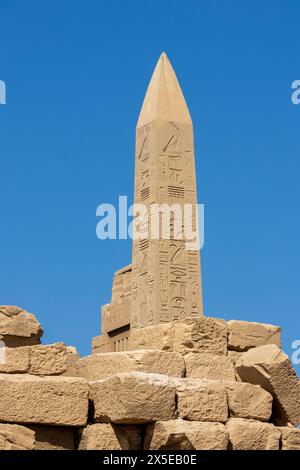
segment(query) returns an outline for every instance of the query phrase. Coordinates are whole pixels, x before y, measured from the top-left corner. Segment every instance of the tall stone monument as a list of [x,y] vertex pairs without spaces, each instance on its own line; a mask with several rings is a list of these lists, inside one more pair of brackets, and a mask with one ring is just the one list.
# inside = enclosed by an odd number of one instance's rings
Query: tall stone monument
[[[130,330],[147,326],[192,318],[197,318],[203,315],[200,261],[200,252],[199,247],[188,248],[187,224],[191,223],[190,231],[195,232],[197,228],[197,200],[193,128],[189,111],[174,71],[165,53],[161,54],[150,82],[141,110],[136,130],[135,179],[134,205],[143,209],[137,211],[136,226],[137,236],[133,241],[132,264],[116,272],[114,276],[112,298],[110,303],[102,307],[102,335],[93,339],[93,349],[98,352],[121,351],[126,349]],[[179,225],[173,209],[180,209],[182,216]],[[163,224],[168,226],[170,233],[163,234]],[[191,218],[186,217],[185,209],[189,205]],[[147,220],[143,220],[144,208],[148,214]],[[156,213],[158,218],[151,217]]]

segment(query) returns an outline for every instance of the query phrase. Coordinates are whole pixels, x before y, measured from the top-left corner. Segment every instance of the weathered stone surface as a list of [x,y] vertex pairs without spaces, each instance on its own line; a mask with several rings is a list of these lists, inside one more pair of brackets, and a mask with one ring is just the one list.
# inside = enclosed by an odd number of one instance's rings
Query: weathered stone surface
[[52,426],[32,425],[25,426],[35,432],[35,443],[34,450],[75,450],[75,432],[74,428]]
[[190,421],[186,421],[179,419],[168,421],[160,421],[147,425],[144,447],[145,450],[226,450],[228,443],[228,434],[223,424],[219,423],[214,423]]
[[205,353],[189,353],[184,356],[184,358],[186,369],[186,377],[189,378],[201,379],[216,380],[224,380],[235,381],[235,370],[233,364],[231,360],[228,356],[224,356],[216,355]]
[[72,348],[65,346],[64,343],[57,343],[50,345],[44,345],[26,346],[14,348],[5,348],[5,359],[4,363],[0,363],[0,373],[27,373],[35,375],[75,375],[75,363],[78,361],[79,357]]
[[178,411],[179,417],[191,421],[201,421],[222,422],[226,422],[228,418],[228,411],[227,398],[224,385],[222,383],[188,379],[175,379],[174,382],[176,387],[178,406]]
[[72,348],[68,347],[63,343],[56,343],[51,345],[44,345],[32,346],[30,349],[30,374],[39,375],[61,375],[68,372],[69,367],[80,358]]
[[151,373],[158,373],[168,375],[172,377],[183,377],[185,372],[185,366],[183,358],[179,353],[167,352],[156,350],[142,350],[138,351],[122,352],[95,354],[84,357],[77,362],[77,375],[85,378],[91,381],[102,379],[117,373],[131,372],[136,371]]
[[27,429],[26,427],[14,424],[0,424],[0,451],[7,450],[33,450],[35,446],[35,433],[31,430]]
[[204,352],[221,355],[227,355],[227,336],[228,332],[226,322],[222,320],[206,317],[196,320],[176,321],[170,323],[150,326],[132,331],[129,341],[129,349],[158,349],[178,352],[185,354],[192,352]]
[[228,350],[228,356],[232,362],[233,364],[234,366],[240,357],[242,353],[243,352]]
[[230,443],[233,450],[279,450],[280,438],[281,434],[278,428],[276,428],[273,424],[267,423],[263,423],[259,421],[236,418],[230,418],[226,425],[227,431],[228,429]]
[[224,383],[228,398],[228,403],[230,415],[237,418],[245,418],[263,421],[267,421],[270,419],[272,412],[272,407],[273,399],[271,394],[263,389],[259,386],[241,382],[224,382]]
[[237,372],[243,381],[259,385],[272,394],[274,399],[273,416],[274,422],[279,425],[285,425],[289,422],[294,425],[300,424],[300,382],[289,360],[288,356],[284,353],[275,345],[265,345],[245,352],[240,358],[236,365]]
[[20,346],[36,344],[40,344],[40,338],[43,333],[41,326],[33,314],[28,313],[27,311],[19,307],[11,306],[0,306],[0,339],[2,339],[8,347]]
[[158,374],[148,374],[140,372],[129,373],[117,374],[108,378],[90,383],[90,398],[94,404],[94,422],[110,422],[132,424],[136,424],[159,420],[173,419],[175,411],[175,386],[167,376]]
[[92,338],[92,354],[104,353],[113,351],[112,350],[112,346],[111,341],[108,334],[106,333],[101,333],[103,334]]
[[228,348],[237,351],[246,351],[249,349],[268,344],[274,344],[281,348],[281,328],[273,325],[253,322],[231,320],[227,322],[229,327]]
[[45,424],[63,426],[84,426],[87,420],[88,402],[88,385],[84,379],[67,377],[41,377],[24,374],[0,374],[0,422]]
[[14,348],[5,347],[5,362],[0,361],[0,373],[24,373],[29,372],[30,364],[30,349],[29,346]]
[[281,435],[281,450],[300,450],[300,429],[295,428],[291,427],[280,427]]
[[98,423],[89,426],[82,431],[82,433],[79,445],[78,450],[140,450],[142,445],[142,432],[140,426],[130,425],[122,425]]

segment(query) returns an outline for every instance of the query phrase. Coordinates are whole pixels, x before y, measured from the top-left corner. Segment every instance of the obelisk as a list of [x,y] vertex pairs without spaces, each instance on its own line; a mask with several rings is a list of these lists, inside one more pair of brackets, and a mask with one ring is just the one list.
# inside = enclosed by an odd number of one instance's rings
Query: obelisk
[[[193,207],[193,225],[196,226],[197,200],[194,148],[193,125],[185,100],[173,69],[165,53],[162,54],[158,61],[146,93],[138,121],[136,133],[135,176],[135,192],[134,199],[135,205],[143,204],[150,212],[153,205],[162,204],[183,206],[187,204]],[[170,222],[171,233],[168,240],[160,236],[154,240],[151,235],[151,221],[148,226],[148,237],[133,239],[132,266],[132,288],[131,329],[177,320],[194,319],[203,315],[200,259],[200,249],[186,249],[186,237],[176,235],[171,213]],[[144,229],[140,222],[139,233]]]

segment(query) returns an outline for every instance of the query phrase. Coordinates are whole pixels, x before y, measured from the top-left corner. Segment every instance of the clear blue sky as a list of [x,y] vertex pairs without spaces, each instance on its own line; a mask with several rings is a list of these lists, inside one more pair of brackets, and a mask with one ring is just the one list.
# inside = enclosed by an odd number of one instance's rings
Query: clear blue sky
[[291,82],[300,78],[299,39],[300,19],[300,2],[296,0],[232,1],[193,0],[181,1],[120,1],[72,0],[30,1],[0,0],[0,42],[1,46],[0,79],[7,83],[7,104],[0,106],[0,157],[1,169],[0,198],[0,303],[20,305],[37,315],[45,330],[44,342],[63,341],[77,346],[82,354],[89,353],[91,337],[100,333],[100,305],[109,302],[113,272],[131,261],[131,241],[101,241],[96,238],[96,207],[103,202],[117,203],[119,195],[128,195],[132,202],[133,190],[135,125],[150,76],[161,51],[166,51],[176,71],[194,121],[199,202],[205,203],[205,244],[202,254],[205,315],[281,324],[283,328],[284,348],[291,355],[291,341],[300,338],[299,176],[300,166],[300,107],[291,103]]

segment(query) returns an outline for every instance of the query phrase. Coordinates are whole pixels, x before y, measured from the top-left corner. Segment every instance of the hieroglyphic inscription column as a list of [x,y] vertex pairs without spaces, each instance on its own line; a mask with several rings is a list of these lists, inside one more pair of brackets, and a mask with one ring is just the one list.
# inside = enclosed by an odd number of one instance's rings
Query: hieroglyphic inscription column
[[[185,231],[184,209],[186,204],[191,204],[193,209],[193,228],[196,229],[196,205],[197,201],[193,129],[191,118],[174,71],[165,53],[163,53],[158,61],[147,91],[137,125],[136,137],[135,184],[135,205],[143,204],[147,208],[149,216],[154,205],[159,204],[178,205],[182,210],[182,222],[178,230],[171,210],[169,219],[170,235],[167,240],[161,235],[155,239],[151,236],[153,220],[150,218],[143,223],[140,210],[139,233],[148,230],[148,236],[133,240],[132,267],[132,304],[131,327],[136,328],[161,323],[203,316],[200,259],[200,251],[196,249],[187,249]],[[161,222],[167,215],[162,213]]]

